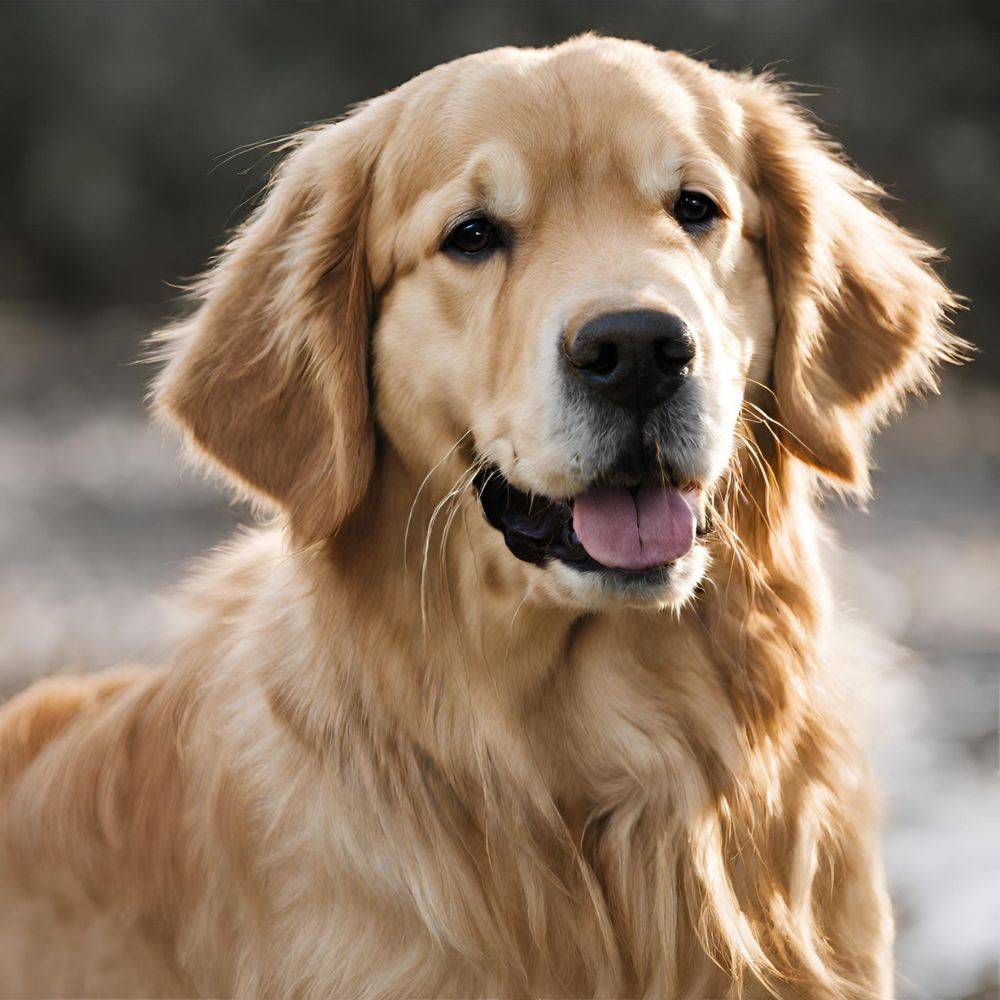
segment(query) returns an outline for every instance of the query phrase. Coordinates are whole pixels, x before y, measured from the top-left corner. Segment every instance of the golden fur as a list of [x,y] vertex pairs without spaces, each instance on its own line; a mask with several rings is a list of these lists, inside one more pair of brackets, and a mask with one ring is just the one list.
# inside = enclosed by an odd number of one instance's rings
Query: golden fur
[[[843,663],[832,662],[827,587],[817,554],[819,484],[866,490],[868,432],[909,390],[930,386],[935,365],[957,350],[944,320],[953,300],[929,266],[932,252],[878,211],[877,189],[853,171],[773,80],[716,71],[678,54],[590,35],[546,51],[495,50],[439,67],[294,142],[262,202],[200,284],[194,315],[166,333],[154,404],[223,475],[278,516],[213,554],[188,587],[194,622],[167,666],[40,682],[0,708],[1,994],[5,996],[409,996],[890,997],[892,928],[867,769],[854,739]],[[480,514],[468,482],[485,455],[529,487],[561,496],[575,488],[548,435],[539,335],[558,304],[567,317],[608,301],[683,301],[693,286],[715,312],[702,351],[723,374],[705,406],[732,398],[734,421],[703,471],[717,526],[680,589],[651,604],[582,591],[570,578],[516,561]],[[517,264],[462,268],[436,251],[466,197],[491,200],[519,231]],[[724,220],[696,253],[641,198],[656,197],[693,162],[724,209]]]

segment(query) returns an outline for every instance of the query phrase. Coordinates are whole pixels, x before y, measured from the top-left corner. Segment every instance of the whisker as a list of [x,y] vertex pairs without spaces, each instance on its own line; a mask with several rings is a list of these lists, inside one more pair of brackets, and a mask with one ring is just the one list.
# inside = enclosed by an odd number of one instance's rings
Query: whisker
[[420,597],[422,628],[426,636],[427,617],[426,586],[430,544],[435,522],[442,509],[455,494],[466,487],[458,485],[460,481],[464,479],[468,472],[468,467],[458,476],[458,481],[438,503],[434,509],[428,523],[424,540],[423,553],[420,580]]
[[[783,423],[755,404],[748,401],[744,401],[746,405],[752,407],[768,426],[773,424],[802,446],[808,453],[813,454],[813,450]],[[766,390],[777,402],[777,397],[771,388],[753,379],[746,380]],[[772,430],[778,445],[787,451],[787,447]]]
[[452,598],[450,581],[446,559],[446,547],[449,534],[456,514],[461,509],[463,497],[477,474],[485,463],[485,459],[479,458],[474,461],[465,472],[459,477],[460,485],[455,487],[450,495],[452,499],[451,509],[449,513],[442,532],[439,548],[439,571],[444,581],[450,602]]
[[760,515],[769,530],[773,530],[773,526],[767,512],[769,506],[771,486],[777,488],[777,484],[770,466],[763,457],[757,444],[751,437],[742,433],[741,429],[737,426],[737,433],[746,448],[746,455],[760,476],[764,491],[764,508],[762,509],[752,490],[746,489],[743,495],[748,498]]
[[486,464],[486,459],[481,457],[474,460],[469,467],[464,477],[465,481],[457,492],[442,535],[441,552],[443,558],[444,546],[453,521],[458,511],[461,507],[461,499],[472,484],[476,476]]
[[435,472],[454,452],[472,432],[470,428],[457,440],[445,454],[430,470],[424,478],[419,487],[410,506],[405,527],[403,549],[404,573],[407,573],[407,561],[408,541],[413,515],[421,493]]

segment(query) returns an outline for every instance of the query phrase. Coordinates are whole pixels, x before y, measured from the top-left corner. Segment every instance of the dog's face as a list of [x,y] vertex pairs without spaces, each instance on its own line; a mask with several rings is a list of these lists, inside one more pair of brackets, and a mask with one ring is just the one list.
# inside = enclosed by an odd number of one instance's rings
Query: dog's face
[[300,537],[313,539],[333,531],[366,494],[376,460],[375,427],[417,484],[437,470],[469,470],[452,485],[477,497],[483,512],[472,546],[507,544],[502,556],[522,568],[532,592],[583,608],[619,603],[675,605],[690,596],[706,567],[706,508],[732,463],[744,396],[758,392],[789,454],[834,480],[863,485],[867,429],[905,388],[928,379],[931,362],[949,350],[941,319],[948,293],[925,264],[929,251],[872,208],[865,182],[839,160],[777,87],[765,81],[727,75],[635,43],[585,38],[545,51],[496,50],[440,67],[372,103],[343,123],[312,132],[286,161],[266,201],[205,281],[203,308],[179,332],[157,392],[160,406],[190,432],[195,442],[244,486],[285,506]]
[[[430,469],[461,437],[483,465],[474,483],[486,514],[515,556],[542,569],[529,578],[563,599],[590,605],[623,597],[635,601],[677,601],[689,595],[706,562],[698,537],[707,497],[729,464],[745,380],[766,378],[775,327],[760,238],[760,208],[735,159],[730,130],[708,123],[701,96],[683,85],[664,57],[622,46],[475,59],[448,68],[413,108],[406,108],[385,153],[370,220],[374,274],[395,274],[383,295],[373,336],[377,409],[388,439],[420,469]],[[721,104],[723,120],[739,116],[735,103]]]

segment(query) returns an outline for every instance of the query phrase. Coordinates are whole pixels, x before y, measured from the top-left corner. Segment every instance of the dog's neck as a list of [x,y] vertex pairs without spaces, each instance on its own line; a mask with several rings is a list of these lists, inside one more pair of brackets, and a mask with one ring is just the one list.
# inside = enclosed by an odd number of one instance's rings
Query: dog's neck
[[527,567],[511,558],[498,534],[484,522],[469,488],[443,504],[456,470],[444,469],[426,483],[390,450],[382,458],[365,502],[320,551],[309,558],[309,572],[318,576],[317,599],[355,619],[333,639],[339,654],[358,672],[358,691],[374,702],[367,709],[393,718],[431,754],[444,753],[452,736],[463,759],[470,735],[460,730],[471,724],[487,728],[504,720],[519,720],[572,654],[573,639],[581,629],[581,612],[528,598]]
[[[482,518],[469,489],[442,507],[452,469],[428,486],[391,451],[383,457],[365,503],[324,546],[303,559],[314,582],[318,616],[330,623],[330,656],[340,697],[352,691],[368,719],[383,720],[435,759],[469,761],[469,740],[507,746],[522,741],[533,717],[570,716],[557,757],[584,735],[570,731],[589,715],[592,726],[632,728],[631,721],[611,718],[614,699],[652,706],[676,723],[679,714],[677,684],[691,691],[713,685],[732,708],[734,729],[768,739],[801,713],[801,681],[815,658],[816,609],[808,596],[816,572],[810,538],[816,519],[804,480],[787,471],[783,489],[802,493],[801,503],[783,499],[781,523],[769,519],[760,498],[749,497],[733,515],[744,518],[742,551],[733,551],[718,537],[714,567],[699,594],[680,610],[623,610],[591,614],[534,599],[526,584],[530,570],[514,560]],[[551,733],[535,735],[552,749]]]

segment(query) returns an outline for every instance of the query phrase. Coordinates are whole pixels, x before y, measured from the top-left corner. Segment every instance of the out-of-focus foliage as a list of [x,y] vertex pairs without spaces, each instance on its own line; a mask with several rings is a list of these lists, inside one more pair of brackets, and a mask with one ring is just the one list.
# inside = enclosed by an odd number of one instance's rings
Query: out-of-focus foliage
[[0,159],[0,296],[86,306],[102,302],[157,303],[174,294],[167,284],[198,272],[227,228],[239,221],[273,159],[253,150],[227,160],[236,148],[293,131],[305,124],[331,117],[441,61],[498,44],[546,45],[588,28],[701,54],[725,68],[770,67],[816,94],[808,103],[868,173],[888,186],[903,221],[948,251],[947,276],[977,307],[960,321],[965,336],[987,349],[976,368],[982,377],[1000,371],[989,350],[1000,291],[994,275],[1000,206],[1000,5],[965,3],[580,3],[574,2],[370,3],[321,5],[201,4],[46,4],[5,6],[0,13],[0,107],[5,153]]

